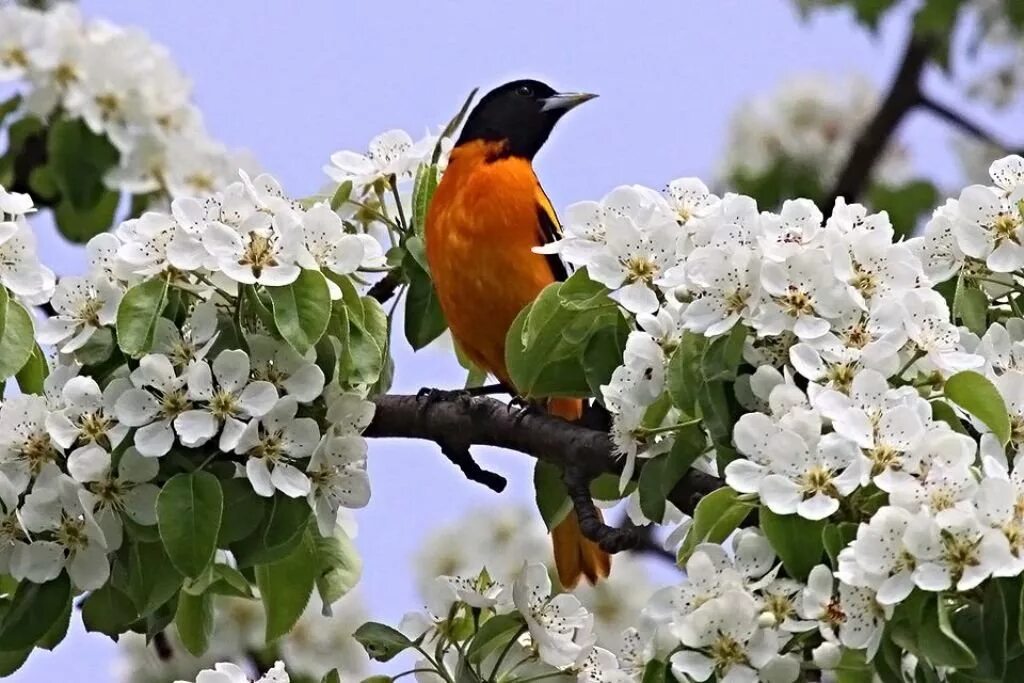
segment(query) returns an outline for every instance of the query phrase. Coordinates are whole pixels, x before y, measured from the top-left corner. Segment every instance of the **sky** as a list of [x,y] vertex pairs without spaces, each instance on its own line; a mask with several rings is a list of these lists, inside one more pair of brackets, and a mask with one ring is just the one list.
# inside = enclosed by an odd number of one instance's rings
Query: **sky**
[[[338,149],[362,150],[373,135],[396,126],[418,135],[447,121],[473,87],[487,88],[518,77],[539,77],[559,89],[597,92],[602,97],[567,116],[537,160],[536,168],[556,208],[584,199],[597,199],[618,184],[639,183],[657,187],[685,174],[711,178],[724,149],[730,115],[754,94],[769,92],[783,79],[797,74],[864,75],[883,87],[894,69],[909,25],[906,12],[895,13],[874,37],[858,27],[844,10],[819,14],[803,22],[789,0],[648,0],[630,3],[607,0],[452,0],[371,2],[351,0],[164,2],[129,0],[88,0],[80,2],[86,15],[142,28],[167,48],[194,83],[195,98],[212,133],[231,146],[248,148],[294,197],[312,194],[327,180],[320,169]],[[532,499],[530,459],[520,454],[486,451],[479,460],[511,480],[503,498],[465,479],[430,443],[371,442],[368,465],[374,494],[368,508],[357,514],[364,573],[360,589],[374,620],[396,623],[403,612],[419,607],[410,561],[424,533],[481,506]],[[18,683],[112,681],[116,647],[102,635],[86,634],[78,623],[54,653],[37,651],[11,681]],[[924,114],[914,113],[899,134],[911,150],[913,166],[950,188],[960,183],[960,172],[947,146],[949,128]],[[395,392],[414,392],[424,386],[459,387],[464,377],[447,348],[429,348],[415,355],[405,344],[398,325]],[[978,105],[964,104],[959,89],[938,72],[926,75],[927,89],[944,101],[959,104],[994,130],[1014,131],[1007,123],[1024,112],[1021,107],[997,115]],[[83,270],[83,253],[44,227],[40,236],[44,260],[60,274]]]

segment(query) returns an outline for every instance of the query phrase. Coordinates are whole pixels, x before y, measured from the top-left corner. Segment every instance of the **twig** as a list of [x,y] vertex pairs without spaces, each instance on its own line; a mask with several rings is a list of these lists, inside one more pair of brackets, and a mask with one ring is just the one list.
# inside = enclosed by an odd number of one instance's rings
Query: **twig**
[[912,35],[907,42],[901,63],[882,103],[872,119],[865,127],[856,141],[831,193],[824,199],[820,207],[826,215],[830,213],[838,197],[854,200],[860,196],[867,186],[872,170],[901,122],[908,112],[921,101],[920,81],[932,47],[932,40]]
[[[935,100],[927,94],[922,94],[920,102],[921,107],[981,141],[1005,151],[1015,149],[1012,145],[1007,144],[966,116]],[[1018,149],[1024,150],[1024,145]]]
[[367,293],[367,295],[381,303],[388,301],[394,294],[397,289],[403,282],[402,275],[400,270],[392,270],[384,277],[371,286]]
[[152,642],[153,646],[158,658],[162,661],[166,662],[172,658],[174,653],[173,649],[165,632],[162,630],[157,632],[153,635]]
[[565,469],[563,478],[578,519],[580,529],[584,536],[599,545],[605,552],[616,553],[635,548],[639,539],[634,528],[628,525],[621,528],[615,528],[604,523],[592,499],[589,488],[592,479],[583,475],[578,468],[570,467]]
[[[677,565],[677,557],[674,553],[666,549],[652,537],[653,524],[642,526],[633,526],[636,539],[636,545],[633,549],[634,552],[647,554]],[[620,526],[633,525],[627,515]]]

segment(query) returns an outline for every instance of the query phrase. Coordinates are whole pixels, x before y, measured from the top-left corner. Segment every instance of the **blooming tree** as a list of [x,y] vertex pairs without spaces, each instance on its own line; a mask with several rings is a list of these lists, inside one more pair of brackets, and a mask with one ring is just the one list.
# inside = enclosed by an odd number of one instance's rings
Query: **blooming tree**
[[[1024,463],[1024,157],[921,90],[924,66],[947,59],[949,24],[973,11],[985,41],[1019,45],[1024,18],[1015,3],[927,1],[918,5],[902,63],[887,94],[860,87],[823,98],[805,84],[788,87],[736,119],[733,147],[714,190],[695,177],[670,180],[663,191],[627,185],[563,211],[564,236],[540,251],[561,257],[574,271],[521,312],[507,337],[509,378],[527,402],[554,396],[586,397],[597,417],[578,424],[461,391],[412,396],[390,394],[392,320],[402,303],[405,337],[418,350],[446,331],[424,257],[423,222],[465,108],[435,136],[383,132],[362,152],[336,151],[325,167],[329,192],[296,197],[208,137],[178,69],[144,34],[81,18],[75,7],[0,6],[0,75],[18,90],[0,109],[8,146],[0,161],[0,377],[10,385],[0,408],[0,674],[12,673],[37,649],[58,646],[76,605],[87,629],[124,640],[139,658],[132,680],[192,678],[201,683],[358,680],[376,662],[408,661],[405,671],[363,679],[377,683],[414,675],[421,683],[579,682],[1017,681],[1024,671]],[[363,620],[354,592],[361,570],[349,511],[368,505],[367,440],[380,436],[429,439],[472,480],[501,491],[506,480],[474,462],[472,446],[501,446],[536,458],[537,512],[478,517],[453,532],[462,554],[423,553],[418,577],[425,607],[394,626]],[[929,110],[993,148],[986,181],[947,193],[911,173],[893,131],[913,108]],[[609,552],[651,551],[685,571],[659,590],[627,559],[604,585],[569,592],[553,581],[542,536],[574,508],[584,533]],[[42,262],[30,222],[37,209],[51,210],[63,236],[86,243],[90,266],[84,276],[59,277]],[[969,91],[1006,102],[1020,70],[1019,52]],[[897,2],[849,3],[869,26]],[[608,526],[597,511],[620,503],[627,520]],[[466,361],[468,385],[483,379]]]

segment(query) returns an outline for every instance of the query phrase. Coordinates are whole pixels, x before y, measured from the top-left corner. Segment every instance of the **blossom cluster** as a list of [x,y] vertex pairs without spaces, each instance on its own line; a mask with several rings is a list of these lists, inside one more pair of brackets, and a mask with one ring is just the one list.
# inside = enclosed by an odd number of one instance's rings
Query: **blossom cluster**
[[[551,544],[546,528],[534,510],[517,506],[496,506],[471,511],[453,523],[434,530],[424,536],[412,563],[420,594],[426,600],[433,589],[437,576],[473,576],[484,566],[489,576],[500,583],[511,584],[522,574],[525,564],[543,564],[554,572]],[[632,553],[615,557],[614,570],[608,578],[595,585],[579,585],[573,593],[594,617],[593,631],[599,645],[612,651],[619,651],[622,632],[629,626],[635,623],[657,584],[643,560]]]
[[[742,340],[742,361],[755,370],[732,383],[741,412],[729,439],[739,457],[721,457],[718,443],[695,461],[694,466],[723,476],[728,487],[774,514],[818,521],[845,518],[869,497],[876,502],[862,515],[855,537],[837,556],[838,598],[846,627],[824,640],[875,653],[887,615],[913,591],[968,591],[990,577],[1018,576],[1024,568],[1019,501],[1022,492],[1016,458],[1022,406],[1024,339],[1014,298],[1024,263],[1024,159],[1013,155],[991,164],[991,185],[972,185],[937,209],[919,237],[897,242],[887,216],[838,199],[827,221],[812,201],[787,200],[779,212],[759,211],[753,199],[738,194],[714,195],[697,179],[674,180],[662,194],[639,186],[619,187],[601,201],[572,205],[566,213],[565,239],[541,250],[555,252],[605,286],[636,322],[625,346],[623,363],[602,388],[603,401],[613,415],[612,440],[627,459],[623,485],[632,477],[635,457],[652,458],[671,449],[675,433],[693,418],[680,406],[657,409],[670,385],[671,359],[701,337]],[[697,681],[724,670],[725,658],[712,665],[703,656],[728,651],[735,660],[795,672],[790,664],[778,661],[774,638],[752,629],[763,597],[736,594],[704,605],[699,629],[675,623],[674,636],[702,655],[676,655],[676,666]],[[1006,435],[941,391],[946,381],[959,375],[992,383],[1010,415]],[[953,319],[968,319],[970,291],[1009,319],[986,328],[957,327]],[[833,574],[824,566],[810,575],[809,584],[826,606],[833,593]],[[715,626],[749,651],[703,641]],[[800,618],[822,621],[839,613],[806,608]],[[938,290],[947,282],[960,292],[952,303]],[[966,435],[960,421],[969,420],[981,440]],[[716,590],[727,592],[729,581],[710,579]],[[794,675],[772,674],[770,680],[794,680]],[[687,570],[692,585],[697,567]],[[951,419],[940,418],[939,403]]]
[[298,678],[320,681],[328,671],[338,669],[343,681],[360,680],[365,675],[368,661],[361,647],[351,635],[366,618],[365,610],[357,592],[351,592],[332,605],[332,616],[324,617],[319,599],[313,598],[291,631],[269,648],[264,639],[265,617],[258,601],[239,597],[220,596],[215,602],[211,644],[206,653],[199,658],[189,654],[171,629],[167,632],[170,657],[160,659],[142,635],[132,633],[124,634],[118,643],[117,679],[123,683],[164,683],[184,679],[194,679],[199,672],[218,663],[231,663],[244,668],[251,667],[254,656],[261,662],[271,660],[275,656],[282,659],[289,674]]
[[[122,223],[114,233],[98,235],[88,243],[89,272],[46,285],[48,272],[34,260],[33,242],[22,213],[2,225],[9,238],[1,246],[14,254],[0,280],[15,294],[38,304],[50,288],[54,315],[38,323],[37,341],[57,351],[42,392],[11,397],[0,406],[0,499],[4,509],[3,571],[16,579],[43,582],[55,578],[65,567],[78,589],[97,589],[109,579],[109,555],[122,545],[124,518],[141,525],[154,525],[161,459],[182,448],[233,462],[259,496],[307,497],[323,536],[333,533],[339,508],[364,506],[369,499],[365,441],[360,435],[374,414],[363,387],[343,383],[337,372],[329,383],[313,349],[300,353],[262,327],[230,324],[246,292],[260,296],[251,286],[293,284],[302,272],[326,272],[337,278],[380,260],[381,247],[372,237],[344,233],[341,219],[323,203],[305,209],[287,198],[269,175],[250,180],[243,172],[243,179],[202,201],[190,198],[174,199],[169,214],[153,212]],[[168,316],[153,319],[149,347],[131,364],[121,351],[136,321],[126,320],[120,303],[162,281],[186,313],[179,325]],[[30,211],[31,203],[24,197],[3,193],[4,211]],[[117,361],[109,377],[94,371],[96,363]],[[166,299],[142,299],[145,306],[166,307]],[[340,299],[338,284],[323,289]],[[130,314],[153,317],[152,309]]]
[[[725,153],[718,173],[724,185],[734,185],[738,180],[758,178],[774,171],[783,171],[782,176],[797,176],[805,174],[826,186],[834,182],[863,128],[877,110],[879,99],[877,88],[864,76],[849,76],[839,84],[833,75],[806,74],[783,82],[775,91],[757,97],[736,111],[730,123]],[[874,179],[885,184],[899,184],[909,175],[908,151],[897,142],[886,147],[873,173]]]
[[[435,578],[428,593],[426,612],[408,613],[399,628],[407,637],[421,644],[420,651],[424,656],[416,662],[417,682],[424,683],[451,680],[454,672],[468,665],[460,656],[466,649],[456,624],[474,610],[482,610],[484,616],[513,615],[519,627],[504,635],[508,642],[492,648],[477,665],[480,672],[493,672],[499,681],[535,680],[546,675],[555,678],[559,672],[582,683],[629,683],[643,674],[644,661],[634,650],[639,638],[632,629],[624,635],[618,655],[598,645],[594,631],[594,616],[573,593],[554,593],[548,568],[541,564],[525,564],[511,586],[494,580],[484,571],[475,576],[440,576]],[[424,653],[441,652],[437,659]],[[478,632],[465,635],[467,641]]]
[[59,115],[83,120],[92,132],[107,137],[120,154],[120,162],[104,179],[110,188],[138,195],[158,191],[171,196],[207,196],[232,181],[239,167],[251,165],[242,155],[228,150],[205,130],[200,113],[191,100],[191,84],[172,61],[166,49],[152,42],[143,31],[84,19],[74,3],[59,3],[46,12],[9,3],[0,7],[0,81],[25,83],[21,107],[26,114],[46,119]]

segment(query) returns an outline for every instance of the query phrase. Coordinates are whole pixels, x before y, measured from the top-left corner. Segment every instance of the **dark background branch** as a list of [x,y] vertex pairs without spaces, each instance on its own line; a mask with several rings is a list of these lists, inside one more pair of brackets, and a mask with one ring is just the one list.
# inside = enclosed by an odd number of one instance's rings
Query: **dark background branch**
[[934,44],[931,40],[912,35],[908,40],[899,68],[879,108],[856,141],[831,193],[824,198],[820,207],[824,215],[829,215],[838,197],[843,197],[854,202],[867,188],[871,173],[892,137],[907,113],[921,102],[920,80]]

